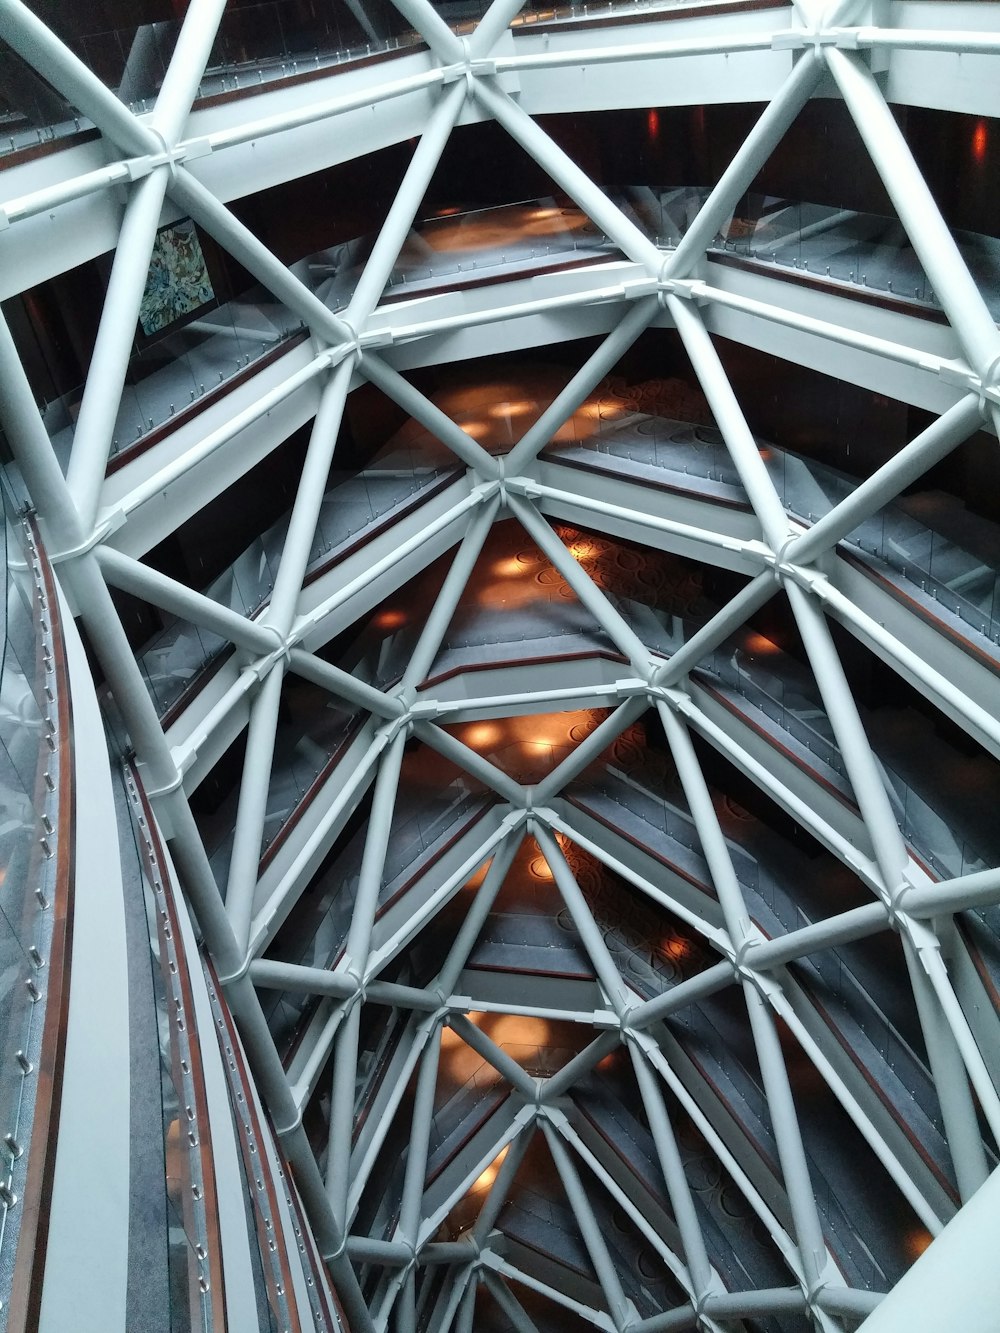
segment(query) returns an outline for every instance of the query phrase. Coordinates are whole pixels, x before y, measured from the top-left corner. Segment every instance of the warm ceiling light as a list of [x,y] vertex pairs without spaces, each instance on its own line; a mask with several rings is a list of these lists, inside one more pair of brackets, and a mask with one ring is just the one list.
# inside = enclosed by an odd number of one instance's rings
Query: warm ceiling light
[[496,744],[502,738],[502,730],[496,723],[482,722],[469,725],[464,729],[464,740],[473,749],[479,750]]
[[508,1144],[501,1151],[476,1179],[471,1188],[471,1192],[479,1191],[492,1185],[497,1175],[499,1169],[509,1150]]
[[406,615],[400,610],[387,609],[381,612],[371,620],[372,625],[378,629],[387,630],[399,629],[406,621]]
[[443,1052],[453,1050],[460,1046],[465,1045],[464,1041],[452,1027],[445,1025],[441,1030],[440,1048]]
[[932,1243],[933,1237],[925,1228],[919,1228],[907,1233],[904,1242],[906,1253],[915,1261]]
[[493,859],[487,861],[468,879],[463,887],[466,891],[471,891],[479,888],[485,879]]
[[493,572],[503,577],[516,577],[530,572],[529,568],[519,557],[509,557],[493,563]]
[[547,861],[543,856],[539,856],[531,861],[529,868],[531,873],[536,879],[550,881],[553,879],[553,873]]
[[487,423],[480,421],[460,422],[461,429],[468,435],[475,440],[479,440],[491,433],[491,428]]
[[507,1050],[513,1059],[520,1063],[530,1056],[534,1056],[537,1047],[552,1044],[551,1026],[548,1020],[529,1015],[513,1014],[500,1014],[481,1024],[493,1042]]
[[521,399],[513,401],[503,401],[495,404],[489,408],[489,415],[494,418],[503,419],[507,417],[525,415],[535,407],[534,401]]
[[776,654],[781,652],[780,646],[761,634],[753,633],[748,635],[744,646],[748,652],[763,654]]
[[979,119],[972,134],[972,151],[975,161],[980,165],[985,161],[988,144],[988,134],[985,121]]
[[680,936],[671,936],[661,943],[660,948],[665,955],[674,960],[679,960],[688,956],[691,951],[691,944]]

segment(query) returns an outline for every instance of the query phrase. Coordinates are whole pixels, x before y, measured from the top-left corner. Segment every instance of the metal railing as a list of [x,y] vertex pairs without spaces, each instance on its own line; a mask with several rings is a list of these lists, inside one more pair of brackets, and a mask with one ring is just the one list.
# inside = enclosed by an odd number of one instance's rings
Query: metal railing
[[0,1294],[11,1330],[26,1327],[40,1297],[47,1228],[45,1209],[55,1167],[55,1147],[50,1128],[58,1113],[72,944],[72,819],[75,800],[68,686],[59,607],[49,564],[31,515],[19,511],[5,484],[2,489],[4,603],[0,639],[0,803],[0,1044]]

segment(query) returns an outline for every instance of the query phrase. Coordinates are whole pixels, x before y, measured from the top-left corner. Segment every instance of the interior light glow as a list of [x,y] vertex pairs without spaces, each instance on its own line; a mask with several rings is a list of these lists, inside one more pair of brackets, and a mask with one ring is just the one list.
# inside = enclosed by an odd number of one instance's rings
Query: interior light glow
[[688,941],[678,936],[670,936],[661,943],[660,948],[666,956],[674,960],[679,960],[689,955],[691,947]]
[[907,1233],[904,1242],[906,1251],[914,1261],[930,1246],[933,1238],[929,1232],[923,1228],[919,1228]]
[[471,1188],[471,1193],[487,1188],[493,1184],[499,1169],[509,1150],[508,1144],[501,1151],[476,1179]]
[[531,411],[535,404],[530,400],[521,400],[512,401],[502,401],[493,405],[489,410],[489,415],[496,419],[503,419],[510,417],[524,415]]
[[495,562],[492,568],[495,573],[503,577],[518,577],[532,572],[530,567],[517,557],[510,557]]
[[771,640],[760,634],[753,633],[747,636],[745,647],[748,652],[759,654],[780,654],[781,648]]
[[988,135],[986,123],[983,119],[976,122],[972,137],[972,154],[976,163],[982,165],[986,159],[988,144]]
[[465,730],[464,739],[471,748],[480,751],[487,747],[493,746],[499,742],[502,736],[502,728],[496,724],[488,722],[480,722],[468,726]]

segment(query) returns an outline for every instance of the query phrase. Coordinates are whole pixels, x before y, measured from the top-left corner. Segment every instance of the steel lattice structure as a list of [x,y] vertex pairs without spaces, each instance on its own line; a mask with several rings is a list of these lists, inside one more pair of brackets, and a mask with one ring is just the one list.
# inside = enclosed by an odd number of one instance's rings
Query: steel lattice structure
[[[109,149],[107,166],[3,202],[8,227],[98,192],[127,191],[107,298],[64,478],[4,325],[2,419],[67,592],[89,633],[130,734],[150,795],[283,1147],[293,1164],[315,1234],[355,1329],[417,1329],[418,1296],[432,1269],[449,1266],[430,1319],[436,1333],[471,1329],[476,1286],[484,1283],[517,1330],[535,1327],[507,1282],[525,1278],[490,1248],[490,1234],[529,1140],[544,1135],[604,1297],[603,1309],[585,1309],[553,1285],[542,1293],[601,1329],[727,1328],[742,1315],[805,1311],[820,1330],[855,1327],[882,1295],[848,1289],[829,1251],[778,1031],[788,1029],[932,1235],[949,1219],[937,1199],[800,1020],[790,962],[888,930],[902,942],[963,1202],[986,1181],[991,1144],[1000,1143],[1000,1024],[994,1011],[971,1020],[953,984],[954,913],[1000,903],[1000,870],[934,883],[904,841],[827,622],[832,615],[989,748],[1000,748],[1000,718],[846,597],[829,573],[837,542],[983,426],[1000,431],[1000,334],[892,116],[871,59],[900,48],[1000,55],[997,34],[885,28],[864,3],[796,0],[775,31],[744,30],[736,13],[728,36],[517,54],[506,36],[522,0],[495,0],[470,37],[457,37],[427,0],[394,0],[436,57],[429,72],[191,138],[187,121],[225,0],[193,0],[153,112],[137,118],[17,0],[0,2],[0,31],[12,47],[100,129]],[[558,537],[543,510],[553,495],[532,469],[539,452],[653,321],[677,330],[753,509],[758,531],[745,539],[650,516],[649,545],[692,550],[708,565],[724,547],[752,577],[745,588],[666,661],[656,657]],[[943,307],[962,354],[953,359],[720,290],[706,275],[705,252],[719,228],[822,80],[835,83]],[[301,608],[306,568],[349,389],[361,380],[374,384],[437,437],[468,470],[468,495],[446,517],[463,535],[399,686],[382,692],[317,657],[317,630],[330,606]],[[310,328],[314,348],[307,366],[109,507],[102,488],[150,253],[165,203],[190,216]],[[627,666],[594,704],[612,710],[596,730],[534,787],[519,783],[443,729],[455,708],[418,686],[427,674],[494,523],[514,517],[611,639]],[[634,62],[791,49],[790,72],[674,250],[659,250],[522,109],[504,79],[530,68]],[[628,257],[620,283],[596,268],[575,295],[414,322],[406,307],[379,308],[386,282],[449,137],[468,104],[506,130]],[[711,339],[709,314],[741,304],[761,320],[829,345],[947,377],[956,399],[927,429],[809,529],[787,515]],[[346,312],[334,315],[197,176],[201,159],[311,123],[337,128],[339,116],[423,88],[430,108],[411,160]],[[241,616],[123,554],[112,540],[149,499],[205,466],[238,432],[308,382],[320,386],[319,403],[269,606],[256,620]],[[465,1016],[477,1000],[455,993],[465,962],[524,837],[535,838],[598,977],[604,1002],[585,1050],[548,1079],[535,1080]],[[739,750],[692,696],[688,677],[698,663],[771,599],[787,599],[845,764],[864,833],[856,842]],[[601,304],[614,310],[614,326],[560,394],[506,454],[496,458],[394,370],[382,350],[473,325]],[[108,590],[124,589],[233,643],[244,664],[207,724],[217,728],[248,705],[248,732],[228,886],[220,893],[185,793],[184,775],[197,754],[168,744]],[[583,1145],[563,1107],[573,1084],[619,1046],[630,1058],[680,1239],[675,1249],[638,1219],[688,1298],[684,1306],[644,1320],[626,1296],[588,1195],[615,1187]],[[642,716],[661,727],[709,865],[720,916],[704,920],[575,828],[558,801],[569,782]],[[771,939],[752,921],[692,738],[695,734],[735,760],[867,886],[870,903]],[[295,673],[369,714],[361,755],[345,773],[317,842],[262,905],[257,874],[282,681]],[[389,940],[372,941],[404,744],[413,735],[497,793],[497,826]],[[660,1022],[728,986],[743,996],[777,1147],[784,1200],[780,1219],[672,1069],[658,1034]],[[350,1149],[362,1009],[375,1004],[412,1011],[407,1032],[415,1091],[402,1204],[393,1235],[366,1237],[353,1228],[366,1173]],[[627,987],[563,850],[574,842],[687,921],[719,957],[713,967],[643,1003]],[[709,1260],[664,1093],[681,1098],[786,1259],[790,1287],[750,1294],[728,1291]],[[339,816],[373,788],[363,863],[344,956],[331,972],[262,960],[268,917],[295,902]],[[519,1110],[502,1137],[482,1148],[446,1201],[426,1211],[425,1176],[442,1030],[450,1026],[508,1081]],[[262,1014],[261,987],[330,996],[330,1020],[316,1038],[305,1076],[290,1084]],[[417,990],[380,976],[475,872],[488,865],[467,919],[433,984]],[[334,1068],[329,1151],[322,1172],[302,1128],[303,1106],[331,1050]],[[469,1235],[452,1243],[433,1239],[450,1206],[507,1150]],[[558,690],[479,699],[484,714],[568,706]],[[413,573],[432,558],[438,517],[395,555]],[[592,526],[615,532],[614,505],[589,501]],[[366,1266],[371,1303],[358,1285],[358,1266]]]

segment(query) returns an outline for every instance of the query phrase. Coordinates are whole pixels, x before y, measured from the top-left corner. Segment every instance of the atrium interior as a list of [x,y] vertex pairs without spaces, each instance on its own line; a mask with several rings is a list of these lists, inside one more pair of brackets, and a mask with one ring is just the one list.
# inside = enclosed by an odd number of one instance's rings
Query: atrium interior
[[1000,1279],[1000,330],[1000,3],[987,0],[237,0],[0,0],[0,437],[6,591],[0,707],[0,1332],[85,1333],[670,1333],[996,1333]]

